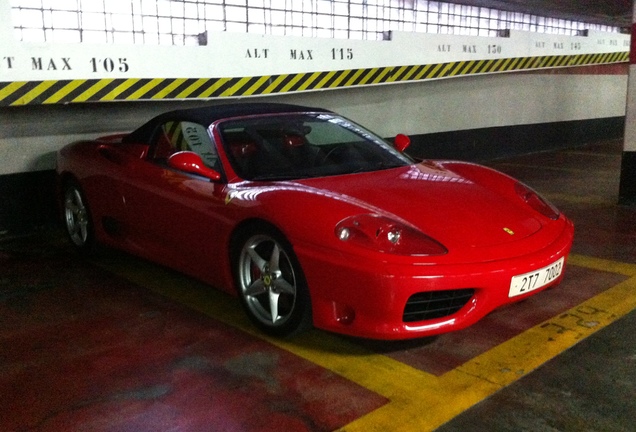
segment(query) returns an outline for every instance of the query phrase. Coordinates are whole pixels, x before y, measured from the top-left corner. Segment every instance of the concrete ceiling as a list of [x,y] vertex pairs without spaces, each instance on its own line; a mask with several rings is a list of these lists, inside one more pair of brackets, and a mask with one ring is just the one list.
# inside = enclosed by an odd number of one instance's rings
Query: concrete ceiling
[[576,20],[620,27],[631,28],[632,20],[632,0],[451,0],[455,3],[493,8],[504,10],[527,13],[543,16]]

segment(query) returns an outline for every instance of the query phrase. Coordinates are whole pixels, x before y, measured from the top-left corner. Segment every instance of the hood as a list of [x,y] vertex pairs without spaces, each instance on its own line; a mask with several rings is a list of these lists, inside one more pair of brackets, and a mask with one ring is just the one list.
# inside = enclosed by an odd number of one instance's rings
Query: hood
[[376,213],[406,222],[450,248],[457,246],[482,247],[498,245],[520,240],[531,235],[541,229],[541,222],[533,215],[532,211],[489,189],[440,166],[432,164],[419,164],[400,168],[364,173],[304,180],[295,183],[314,189],[319,189],[359,207],[361,213]]

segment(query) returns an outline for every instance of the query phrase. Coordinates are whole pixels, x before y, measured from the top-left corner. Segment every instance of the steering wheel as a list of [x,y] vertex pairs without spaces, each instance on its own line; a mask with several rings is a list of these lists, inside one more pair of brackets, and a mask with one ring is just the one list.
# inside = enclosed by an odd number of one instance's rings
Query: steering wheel
[[347,147],[341,144],[334,147],[325,153],[321,152],[317,154],[314,162],[314,166],[320,166],[324,164],[331,159],[333,162],[333,158],[339,154],[348,151]]

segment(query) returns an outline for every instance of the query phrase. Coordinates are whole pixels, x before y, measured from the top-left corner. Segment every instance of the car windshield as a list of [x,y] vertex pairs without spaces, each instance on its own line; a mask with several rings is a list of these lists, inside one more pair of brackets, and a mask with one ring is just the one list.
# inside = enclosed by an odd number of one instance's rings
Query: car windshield
[[325,113],[304,113],[300,114],[270,115],[242,118],[220,122],[217,126],[227,154],[237,174],[245,180],[283,180],[316,177],[380,170],[408,165],[414,162],[407,156],[402,154],[378,136],[341,117]]

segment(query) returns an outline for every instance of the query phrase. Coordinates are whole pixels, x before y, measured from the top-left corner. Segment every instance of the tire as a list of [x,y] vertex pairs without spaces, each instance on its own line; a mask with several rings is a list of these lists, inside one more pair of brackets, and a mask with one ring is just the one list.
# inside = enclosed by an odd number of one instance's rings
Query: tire
[[93,247],[94,241],[94,233],[92,220],[87,199],[78,184],[74,181],[68,181],[64,187],[63,196],[64,222],[68,236],[73,246],[81,253],[89,253]]
[[309,293],[303,272],[290,244],[282,235],[272,229],[261,228],[243,236],[237,241],[233,261],[236,286],[242,305],[249,318],[260,330],[269,335],[279,337],[286,337],[303,332],[312,327],[311,303]]

